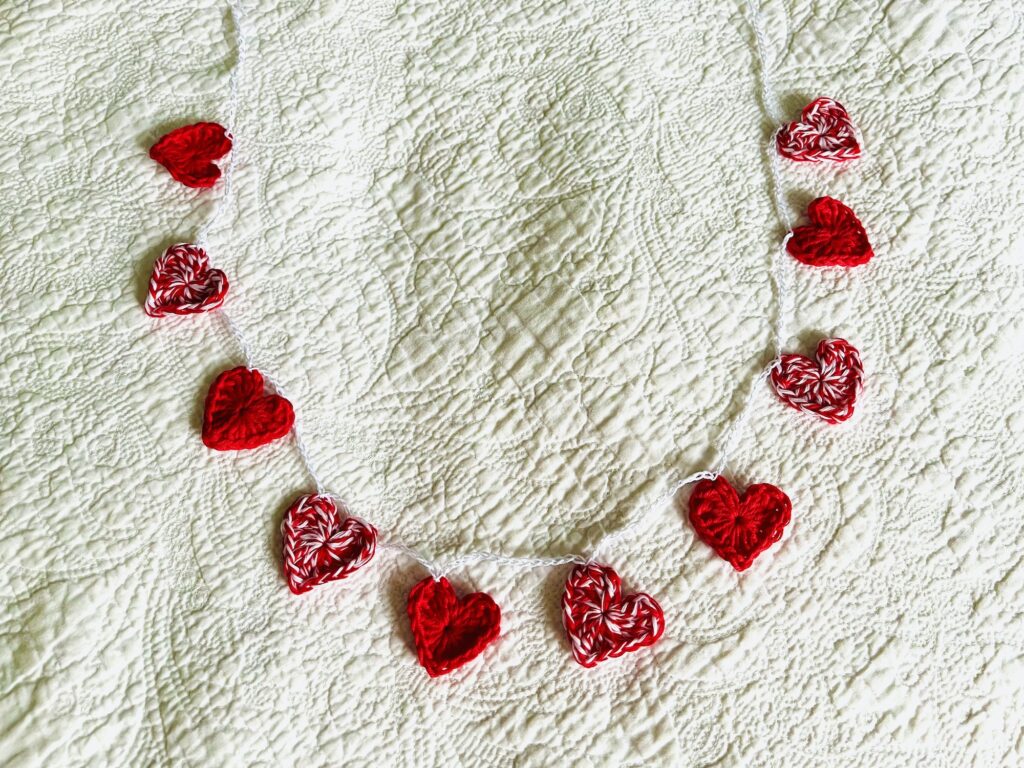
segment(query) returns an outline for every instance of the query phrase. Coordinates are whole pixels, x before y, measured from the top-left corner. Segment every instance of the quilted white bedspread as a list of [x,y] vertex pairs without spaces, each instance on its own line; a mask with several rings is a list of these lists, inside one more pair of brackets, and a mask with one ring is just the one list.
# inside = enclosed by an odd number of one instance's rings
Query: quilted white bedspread
[[[139,307],[154,259],[169,243],[191,240],[224,186],[198,193],[175,183],[146,153],[168,128],[201,119],[225,120],[237,39],[225,1],[9,0],[0,11],[0,607],[0,764],[7,766],[911,766],[1013,766],[1024,762],[1024,150],[1024,14],[1013,0],[766,0],[762,5],[778,98],[787,116],[819,94],[844,102],[864,135],[865,158],[843,171],[785,165],[786,201],[797,218],[810,198],[827,193],[851,205],[865,222],[877,254],[869,265],[845,272],[786,265],[796,308],[786,345],[806,354],[822,336],[847,338],[861,350],[868,376],[855,419],[834,428],[785,408],[762,385],[727,467],[736,483],[774,482],[791,496],[795,514],[783,540],[740,575],[695,538],[685,515],[686,489],[604,553],[629,587],[657,596],[668,626],[657,646],[587,670],[572,662],[558,616],[566,569],[524,571],[478,563],[450,575],[461,590],[487,590],[503,609],[501,638],[470,665],[436,680],[417,665],[404,605],[423,568],[389,550],[351,578],[294,598],[282,579],[279,528],[287,503],[309,487],[292,438],[246,453],[212,453],[198,439],[203,396],[214,374],[243,360],[218,315],[153,321]],[[209,253],[233,280],[228,305],[261,368],[275,375],[297,406],[312,461],[353,512],[440,559],[480,549],[515,556],[584,553],[673,479],[710,467],[717,438],[772,353],[773,291],[767,266],[783,231],[773,213],[753,37],[740,0],[246,0],[248,59],[236,124],[236,198],[209,233]]]

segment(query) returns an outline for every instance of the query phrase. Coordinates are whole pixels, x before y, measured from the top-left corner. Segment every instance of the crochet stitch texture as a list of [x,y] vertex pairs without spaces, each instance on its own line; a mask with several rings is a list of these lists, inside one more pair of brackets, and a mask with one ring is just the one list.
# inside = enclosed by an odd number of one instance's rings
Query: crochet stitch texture
[[789,123],[780,130],[776,137],[776,145],[779,155],[798,162],[820,162],[827,161],[841,163],[859,158],[861,154],[860,142],[851,119],[846,109],[836,101],[827,97],[818,97],[811,102],[803,109],[800,119]]
[[812,266],[831,266],[852,267],[866,264],[875,255],[863,225],[852,209],[834,198],[823,196],[814,200],[808,205],[807,214],[810,223],[795,228],[786,244],[787,252],[800,262]]
[[791,504],[787,495],[772,484],[756,484],[749,486],[741,497],[724,475],[712,480],[702,480],[695,485],[689,498],[689,518],[698,537],[739,572],[748,569],[758,555],[780,539],[791,517]]
[[856,400],[862,386],[863,368],[858,350],[850,343],[842,339],[824,339],[819,342],[814,359],[798,354],[785,354],[781,356],[779,364],[771,373],[771,383],[778,397],[788,406],[813,415],[831,424],[845,421],[853,415]]
[[169,314],[180,315],[207,312],[222,306],[229,287],[227,276],[222,270],[210,268],[206,250],[192,244],[180,243],[169,247],[155,262],[149,283],[144,309],[149,316],[158,318]]
[[591,562],[574,567],[566,582],[562,602],[562,618],[574,659],[581,665],[590,668],[601,662],[653,644],[662,636],[665,626],[662,609],[654,598],[644,593],[622,594],[620,576],[610,567]]
[[445,675],[472,660],[497,638],[500,631],[501,610],[489,595],[481,592],[472,593],[459,598],[446,578],[435,579],[431,576],[417,583],[407,597],[407,609],[419,662],[431,677]]
[[368,563],[375,554],[377,531],[373,526],[356,517],[347,515],[347,510],[329,496],[310,494],[297,498],[286,512],[281,525],[284,573],[290,590],[295,594],[301,594],[317,586],[345,578]]
[[285,436],[291,429],[294,422],[294,411],[290,402],[278,394],[266,394],[263,376],[259,371],[241,366],[221,373],[210,386],[205,402],[202,430],[202,439],[205,445],[216,450],[240,450],[254,448]]
[[165,167],[173,178],[186,186],[194,188],[211,188],[221,176],[221,170],[214,162],[228,153],[232,147],[232,139],[223,126],[212,122],[200,122],[195,124],[183,126],[162,136],[150,149],[150,157]]

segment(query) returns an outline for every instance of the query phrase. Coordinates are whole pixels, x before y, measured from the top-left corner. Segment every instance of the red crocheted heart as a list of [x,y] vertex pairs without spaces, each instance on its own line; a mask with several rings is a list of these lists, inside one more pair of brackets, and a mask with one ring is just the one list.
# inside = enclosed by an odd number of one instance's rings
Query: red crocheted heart
[[170,246],[155,262],[144,307],[145,313],[153,317],[162,317],[168,314],[180,315],[206,312],[221,306],[229,286],[227,278],[223,271],[209,267],[207,254],[203,249],[193,245],[183,243]]
[[196,188],[208,188],[213,186],[222,173],[214,161],[228,153],[232,147],[231,137],[223,126],[208,121],[177,128],[162,137],[150,148],[150,157],[164,166],[176,180],[189,187]]
[[749,567],[757,556],[781,538],[784,528],[791,519],[791,506],[789,498],[778,488],[769,484],[756,484],[749,487],[741,498],[726,478],[719,476],[713,480],[702,480],[695,485],[689,501],[689,518],[699,538],[712,548],[719,556],[731,563],[736,570],[741,571]]
[[288,434],[294,422],[294,411],[289,401],[277,394],[265,394],[263,377],[260,372],[243,366],[222,372],[212,383],[206,397],[202,431],[203,442],[210,448],[218,450],[238,450],[258,447]]
[[814,200],[808,205],[807,216],[811,223],[794,229],[786,245],[787,252],[802,263],[812,266],[836,266],[851,267],[865,264],[873,257],[874,253],[864,228],[858,217],[848,206],[833,198],[825,196]]
[[780,365],[771,371],[771,382],[779,398],[789,406],[816,416],[830,423],[839,423],[853,416],[855,402],[862,385],[863,369],[857,349],[843,339],[824,339],[819,342],[815,359],[797,354],[785,354],[780,357]]
[[832,161],[837,162],[846,162],[860,157],[861,149],[857,134],[849,115],[844,107],[834,100],[826,97],[818,97],[803,109],[800,120],[792,122],[780,129],[776,136],[776,144],[779,154],[795,161],[810,162]]
[[472,593],[460,599],[445,577],[438,580],[429,576],[415,585],[408,595],[407,608],[419,661],[432,678],[449,673],[476,657],[498,636],[500,629],[500,609],[491,597],[484,593]]
[[562,601],[562,617],[574,658],[580,665],[589,668],[609,658],[614,658],[653,644],[660,638],[664,629],[664,616],[658,603],[645,592],[622,596],[620,577],[612,568],[594,563],[576,565],[567,580]]
[[341,513],[335,500],[329,496],[312,494],[299,497],[288,509],[282,522],[282,531],[285,577],[292,592],[297,595],[331,581],[343,579],[369,562],[375,551],[377,531],[373,526],[355,517],[349,516],[343,506]]

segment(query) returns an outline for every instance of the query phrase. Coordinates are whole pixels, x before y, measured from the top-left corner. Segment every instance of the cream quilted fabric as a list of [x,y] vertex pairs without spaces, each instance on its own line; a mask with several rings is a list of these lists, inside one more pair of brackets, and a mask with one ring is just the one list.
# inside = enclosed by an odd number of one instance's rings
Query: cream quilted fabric
[[[145,153],[165,129],[196,119],[225,119],[235,36],[223,1],[33,0],[0,8],[0,390],[0,764],[11,766],[911,766],[1019,766],[1024,760],[1024,449],[1024,151],[1024,15],[1013,0],[765,0],[763,8],[781,105],[790,116],[817,94],[843,101],[864,133],[866,158],[843,173],[785,166],[793,215],[824,192],[848,202],[867,224],[878,256],[850,273],[790,268],[797,307],[788,347],[807,353],[820,335],[847,337],[861,349],[869,377],[855,420],[833,429],[785,409],[763,388],[728,466],[736,482],[776,482],[792,496],[795,518],[784,539],[741,576],[694,539],[680,505],[660,508],[605,555],[632,588],[652,592],[666,609],[667,633],[656,647],[585,671],[571,662],[557,611],[565,570],[522,572],[481,564],[451,575],[463,589],[486,589],[503,608],[503,635],[481,658],[446,678],[428,680],[411,650],[403,598],[423,570],[389,552],[351,579],[295,599],[281,577],[278,528],[285,506],[308,486],[291,439],[245,454],[212,454],[197,436],[202,396],[213,375],[241,358],[217,316],[153,322],[139,308],[152,260],[168,243],[191,239],[221,188],[200,195],[175,184]],[[314,464],[356,513],[440,558],[474,550],[545,556],[584,551],[669,480],[708,467],[714,441],[770,353],[774,299],[766,266],[782,233],[772,212],[752,36],[739,0],[248,0],[249,70],[237,122],[237,199],[210,233],[210,257],[233,278],[229,306],[262,367],[276,376],[297,404]]]

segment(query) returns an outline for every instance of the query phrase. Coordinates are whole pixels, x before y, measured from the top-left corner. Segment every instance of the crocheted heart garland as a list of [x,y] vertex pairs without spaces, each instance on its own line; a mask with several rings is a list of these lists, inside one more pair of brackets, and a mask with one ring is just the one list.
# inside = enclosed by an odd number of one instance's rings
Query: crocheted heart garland
[[226,275],[223,271],[209,267],[207,254],[203,249],[191,244],[181,243],[170,247],[155,261],[144,306],[145,313],[152,317],[162,317],[169,314],[181,315],[206,312],[221,307],[229,286]]
[[831,98],[819,97],[803,108],[800,120],[792,122],[780,129],[776,136],[776,146],[779,154],[792,160],[803,162],[815,162],[830,161],[839,163],[857,159],[861,154],[860,142],[849,115],[843,106]]
[[175,129],[160,138],[149,150],[150,157],[165,167],[174,179],[191,188],[208,188],[213,186],[222,173],[214,161],[227,154],[232,149],[232,139],[224,127],[213,122],[201,122]]
[[294,413],[291,403],[278,394],[265,394],[263,375],[258,371],[243,366],[221,372],[211,385],[206,397],[202,429],[202,441],[210,448],[224,451],[254,448],[285,436],[291,430],[294,420]]
[[853,267],[867,263],[873,257],[874,253],[863,225],[852,209],[834,198],[823,196],[814,200],[808,205],[807,214],[810,224],[796,227],[786,244],[787,252],[799,261],[810,266],[832,266]]
[[477,656],[499,636],[501,609],[489,595],[480,592],[468,594],[460,599],[445,577],[438,580],[428,576],[414,586],[408,595],[407,608],[419,661],[431,677],[444,675],[460,667]]
[[[489,552],[469,553],[442,563],[396,540],[380,544],[417,561],[434,575],[474,562],[517,564],[532,568],[574,564],[565,584],[562,602],[563,622],[575,661],[585,668],[656,643],[664,632],[664,616],[658,603],[644,592],[622,596],[619,576],[613,569],[570,554],[552,558],[511,557]],[[789,497],[774,485],[751,485],[742,496],[717,472],[700,471],[676,482],[671,493],[696,481],[689,502],[689,517],[697,536],[740,571],[748,568],[759,554],[780,539],[792,515]],[[282,520],[285,579],[295,595],[354,573],[374,556],[378,533],[372,525],[353,517],[331,495],[311,494],[296,498]],[[459,598],[446,578],[428,577],[412,587],[406,604],[420,663],[432,677],[448,674],[480,654],[500,633],[501,609],[490,596],[478,592]],[[204,444],[219,451],[252,448],[285,436],[294,427],[296,448],[317,489],[323,486],[298,433],[291,404],[282,395],[266,392],[261,372],[241,366],[221,373],[207,392],[202,431]],[[780,353],[788,322],[776,255],[772,253],[772,278],[779,300],[774,326],[778,359],[770,371],[772,384],[785,403],[834,423],[850,417],[863,374],[856,350],[841,339],[821,341],[816,359]],[[861,156],[860,139],[847,111],[832,99],[818,98],[803,109],[800,119],[779,128],[768,148],[778,218],[789,226],[776,152],[797,162],[845,162]],[[168,249],[155,265],[144,310],[153,317],[208,311],[222,305],[229,284],[223,272],[210,268],[205,251],[191,244],[178,244]],[[810,224],[792,230],[785,242],[787,252],[805,264],[855,266],[874,256],[862,224],[848,206],[824,196],[807,207]],[[217,161],[232,150],[233,138],[222,125],[205,121],[171,131],[150,148],[150,156],[165,167],[176,180],[190,187],[209,188],[222,176]],[[231,75],[229,114],[238,114],[244,36],[240,4],[229,3],[237,46],[236,69]],[[759,12],[750,4],[765,105],[773,101]],[[200,231],[207,232],[221,210],[231,205],[231,183]],[[225,322],[249,361],[252,349],[241,330],[224,315]],[[727,438],[744,422],[750,399],[722,436]],[[723,440],[715,464],[726,464],[729,440]],[[632,524],[598,541],[593,552],[618,537]],[[224,172],[230,178],[235,164],[227,163]]]
[[637,593],[625,596],[621,595],[621,579],[611,567],[592,563],[577,565],[567,579],[562,601],[562,618],[574,658],[582,666],[590,668],[601,662],[653,644],[661,637],[665,626],[662,610],[654,598],[644,593]]
[[341,513],[333,497],[313,494],[299,497],[287,510],[281,528],[283,542],[284,572],[290,590],[297,595],[328,582],[345,578],[369,562],[375,554],[377,531],[373,526],[355,517],[349,516],[343,505]]
[[811,414],[833,424],[845,421],[853,415],[855,402],[862,386],[863,369],[858,350],[844,339],[823,339],[818,344],[815,359],[798,354],[785,354],[780,357],[780,365],[771,371],[770,380],[780,400],[791,407]]
[[697,536],[738,571],[746,570],[758,555],[781,538],[784,528],[791,520],[791,504],[787,495],[778,488],[769,484],[757,484],[749,486],[741,498],[726,478],[719,476],[713,480],[702,480],[695,485],[689,500],[689,517]]

